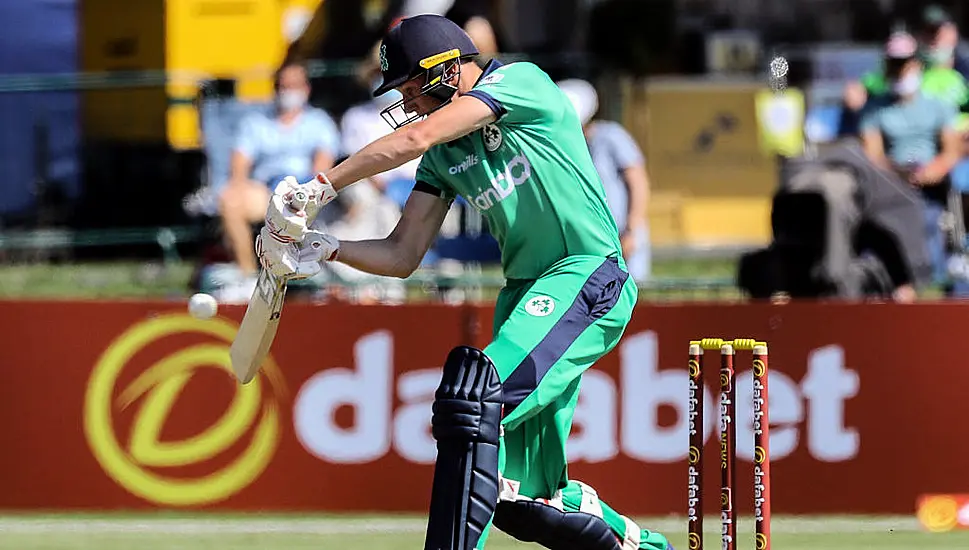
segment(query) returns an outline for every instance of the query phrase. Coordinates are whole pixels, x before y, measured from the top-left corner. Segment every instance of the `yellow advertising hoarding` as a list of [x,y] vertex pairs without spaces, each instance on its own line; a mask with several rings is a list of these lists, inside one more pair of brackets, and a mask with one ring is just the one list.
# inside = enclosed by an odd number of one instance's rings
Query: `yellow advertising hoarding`
[[97,73],[128,71],[156,71],[156,79],[167,73],[167,83],[154,82],[143,87],[87,92],[84,98],[84,119],[87,136],[96,139],[150,142],[168,142],[174,149],[191,149],[199,146],[197,114],[192,102],[197,93],[199,80],[207,77],[236,80],[236,96],[243,101],[268,101],[272,94],[272,74],[284,57],[288,44],[309,20],[322,0],[139,0],[135,2],[119,2],[115,0],[85,0],[82,5],[83,71]]
[[770,201],[777,185],[778,163],[773,153],[765,150],[757,106],[758,93],[766,89],[766,82],[688,79],[654,79],[643,85],[627,87],[625,122],[644,149],[654,196],[663,197],[663,203],[650,213],[654,244],[686,245],[767,243],[770,236]]
[[764,88],[763,84],[688,82],[650,82],[646,95],[648,114],[646,155],[649,160],[650,172],[657,189],[675,189],[703,196],[765,196],[773,191],[776,184],[777,166],[775,159],[762,151],[759,137],[755,99],[758,92]]
[[135,142],[153,142],[163,139],[165,130],[166,93],[163,86],[147,84],[146,79],[133,76],[148,71],[161,71],[165,66],[164,0],[117,1],[113,0],[87,0],[80,2],[81,18],[81,67],[84,72],[102,74],[128,73],[112,88],[86,91],[82,96],[82,119],[85,138],[121,140]]

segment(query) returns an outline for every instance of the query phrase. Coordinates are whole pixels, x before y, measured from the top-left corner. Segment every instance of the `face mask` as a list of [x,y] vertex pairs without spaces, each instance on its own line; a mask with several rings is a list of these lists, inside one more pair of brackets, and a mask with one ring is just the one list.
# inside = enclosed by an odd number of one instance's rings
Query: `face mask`
[[937,65],[943,65],[948,63],[952,60],[954,53],[954,49],[950,47],[941,47],[933,49],[929,53],[929,59],[932,64]]
[[916,93],[919,89],[921,85],[921,74],[917,73],[913,73],[908,75],[897,81],[894,85],[894,92],[901,96],[910,96]]
[[308,99],[306,94],[304,92],[296,91],[281,91],[278,95],[277,101],[280,108],[285,111],[291,111],[299,109],[305,105]]

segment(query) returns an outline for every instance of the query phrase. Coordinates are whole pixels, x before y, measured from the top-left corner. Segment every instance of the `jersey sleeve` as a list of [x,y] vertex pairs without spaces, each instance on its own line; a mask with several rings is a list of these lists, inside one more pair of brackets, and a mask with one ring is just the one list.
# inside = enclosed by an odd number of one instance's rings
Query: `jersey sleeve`
[[436,194],[446,201],[450,202],[455,199],[456,194],[453,188],[442,178],[438,174],[434,166],[434,161],[432,155],[425,153],[421,160],[416,172],[416,181],[415,190],[425,192],[432,190],[437,190]]
[[938,119],[938,125],[941,131],[954,130],[958,129],[960,120],[958,107],[952,103],[939,100],[941,101],[935,101]]
[[545,76],[538,67],[524,62],[499,67],[484,77],[468,94],[477,98],[487,104],[499,119],[512,124],[534,121],[545,117],[550,106],[549,96],[545,93],[555,84]]

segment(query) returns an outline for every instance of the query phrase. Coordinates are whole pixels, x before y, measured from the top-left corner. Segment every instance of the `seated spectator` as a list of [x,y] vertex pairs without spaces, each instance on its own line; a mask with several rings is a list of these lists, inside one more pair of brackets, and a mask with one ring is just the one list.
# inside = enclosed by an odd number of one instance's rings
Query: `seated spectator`
[[923,65],[917,54],[917,45],[913,37],[904,33],[895,33],[886,47],[886,80],[892,92],[870,98],[862,113],[860,129],[865,151],[870,160],[884,170],[893,172],[919,189],[924,200],[924,219],[929,238],[928,246],[937,281],[941,282],[945,277],[945,239],[940,222],[947,205],[950,172],[961,157],[960,135],[956,128],[958,112],[953,104],[922,92]]
[[928,7],[923,11],[919,38],[924,47],[924,56],[928,65],[935,67],[942,67],[955,70],[965,79],[969,79],[969,46],[960,40],[960,32],[953,18],[941,7],[934,5]]
[[[319,228],[341,240],[353,240],[382,239],[391,233],[400,218],[401,210],[396,204],[385,196],[370,181],[361,181],[341,191],[337,200],[344,210],[344,214],[336,221]],[[384,277],[376,277],[341,263],[329,262],[325,268],[332,284],[329,290],[329,296],[358,303],[367,304],[377,303],[396,304],[403,303],[406,298],[406,287],[402,280]]]
[[[348,155],[354,153],[370,143],[390,133],[393,129],[382,116],[381,111],[400,99],[400,93],[394,89],[382,95],[373,98],[369,101],[350,107],[344,114],[340,122],[341,144],[342,153]],[[415,182],[417,166],[420,162],[420,156],[418,158],[392,170],[371,178],[370,183],[383,193],[389,196],[402,207]],[[376,62],[366,75],[372,90],[376,89],[382,81],[379,62]],[[378,58],[378,49],[374,48],[371,54],[374,59]]]
[[645,281],[651,274],[651,248],[647,215],[649,181],[642,152],[631,135],[617,122],[601,120],[592,120],[598,109],[598,98],[594,87],[584,80],[569,79],[558,83],[571,101],[582,124],[595,167],[603,184],[606,199],[620,232],[623,253],[630,275],[637,281]]
[[243,302],[248,300],[254,287],[257,270],[251,224],[261,222],[264,218],[272,190],[278,181],[287,175],[295,175],[302,181],[307,181],[317,173],[331,168],[338,151],[338,132],[335,124],[326,112],[306,105],[311,91],[306,69],[298,63],[289,63],[278,70],[275,83],[276,94],[275,109],[272,114],[252,113],[241,122],[231,160],[229,181],[221,191],[219,199],[221,217],[229,250],[244,279],[233,287],[224,289],[222,300],[228,302]]
[[[933,57],[939,61],[938,54],[923,56],[923,68],[920,89],[925,96],[937,98],[952,104],[957,110],[969,110],[969,80],[953,68],[951,63],[932,61]],[[843,93],[843,102],[844,109],[840,132],[843,137],[857,134],[861,113],[870,98],[887,95],[892,92],[886,71],[888,67],[884,66],[867,73],[858,81],[852,81],[847,84]],[[899,32],[890,36],[888,44],[900,44],[904,41],[903,50],[909,50],[916,41],[910,34]],[[969,129],[966,116],[960,116],[960,126],[964,131]],[[932,51],[937,48],[928,43],[921,45],[922,52]],[[893,55],[886,50],[886,59],[890,59]]]

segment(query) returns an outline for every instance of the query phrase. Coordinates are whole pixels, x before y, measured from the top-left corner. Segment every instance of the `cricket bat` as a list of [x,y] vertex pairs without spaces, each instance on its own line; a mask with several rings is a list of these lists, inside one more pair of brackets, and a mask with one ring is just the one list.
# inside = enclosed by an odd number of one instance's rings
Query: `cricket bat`
[[[262,269],[258,276],[256,286],[248,305],[242,322],[230,348],[230,359],[234,373],[241,384],[247,384],[255,377],[269,352],[277,331],[287,288],[287,281],[274,278],[267,270]],[[290,208],[295,211],[304,211],[310,198],[304,190],[296,190],[289,202]]]
[[255,289],[247,307],[244,317],[230,349],[230,358],[234,373],[241,384],[248,384],[258,372],[270,349],[276,335],[287,288],[287,283],[283,280],[276,280],[267,270],[261,270]]

